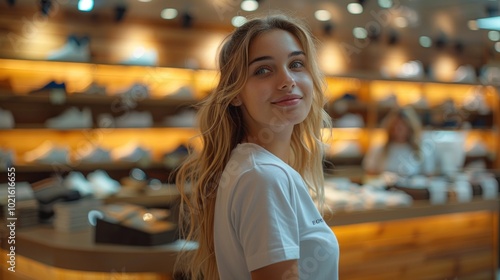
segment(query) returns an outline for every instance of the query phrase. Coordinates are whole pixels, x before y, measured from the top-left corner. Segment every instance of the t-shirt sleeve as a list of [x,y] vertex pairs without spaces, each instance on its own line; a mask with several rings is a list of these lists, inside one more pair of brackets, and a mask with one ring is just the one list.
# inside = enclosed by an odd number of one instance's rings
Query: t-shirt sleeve
[[236,187],[231,206],[231,216],[234,229],[244,252],[249,271],[282,261],[300,258],[298,223],[297,214],[294,205],[296,205],[295,192],[291,186],[291,182],[284,170],[276,166],[270,165],[262,165],[254,168],[244,173],[240,178]]

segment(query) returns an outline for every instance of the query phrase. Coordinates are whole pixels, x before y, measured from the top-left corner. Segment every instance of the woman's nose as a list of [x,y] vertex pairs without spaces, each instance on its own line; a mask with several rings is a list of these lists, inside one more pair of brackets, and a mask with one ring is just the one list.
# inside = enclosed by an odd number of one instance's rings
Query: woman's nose
[[295,81],[289,70],[283,70],[281,76],[279,87],[280,90],[289,90],[295,87]]

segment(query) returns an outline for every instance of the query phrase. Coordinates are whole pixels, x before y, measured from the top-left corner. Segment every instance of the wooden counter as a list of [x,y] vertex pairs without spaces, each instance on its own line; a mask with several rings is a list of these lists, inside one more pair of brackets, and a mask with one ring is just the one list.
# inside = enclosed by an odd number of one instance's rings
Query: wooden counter
[[[416,204],[412,207],[341,213],[325,216],[326,222],[331,226],[338,238],[341,250],[340,275],[342,280],[381,279],[456,279],[495,279],[498,256],[498,200],[476,200],[469,203],[451,203],[443,205]],[[40,226],[31,228],[16,230],[16,274],[3,270],[4,279],[34,279],[38,280],[51,279],[132,279],[151,280],[170,279],[174,260],[180,247],[180,243],[160,246],[143,247],[94,244],[92,230],[69,233],[60,233],[47,226]],[[7,251],[1,252],[0,260],[5,264]]]

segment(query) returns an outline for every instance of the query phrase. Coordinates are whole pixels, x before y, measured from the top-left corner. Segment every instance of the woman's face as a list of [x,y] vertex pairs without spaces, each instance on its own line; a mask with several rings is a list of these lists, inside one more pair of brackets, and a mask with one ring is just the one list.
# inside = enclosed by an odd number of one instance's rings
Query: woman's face
[[389,132],[390,132],[392,141],[398,143],[404,143],[408,142],[410,134],[410,130],[408,126],[401,118],[397,118]]
[[291,33],[280,29],[276,29],[264,33],[254,38],[249,47],[249,58],[247,82],[238,97],[241,101],[244,120],[250,136],[258,137],[259,135],[271,132],[278,133],[285,130],[291,131],[294,125],[303,121],[309,113],[311,107],[313,90],[313,83],[309,72],[306,67],[308,62],[304,52],[299,42]]

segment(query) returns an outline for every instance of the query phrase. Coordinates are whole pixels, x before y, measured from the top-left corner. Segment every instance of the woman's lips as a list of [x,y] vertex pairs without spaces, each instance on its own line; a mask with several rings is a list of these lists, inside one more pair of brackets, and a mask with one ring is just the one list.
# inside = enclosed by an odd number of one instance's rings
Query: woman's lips
[[293,97],[295,98],[286,99],[281,101],[275,102],[272,103],[272,104],[280,106],[290,106],[297,105],[301,100],[301,98],[297,98]]

